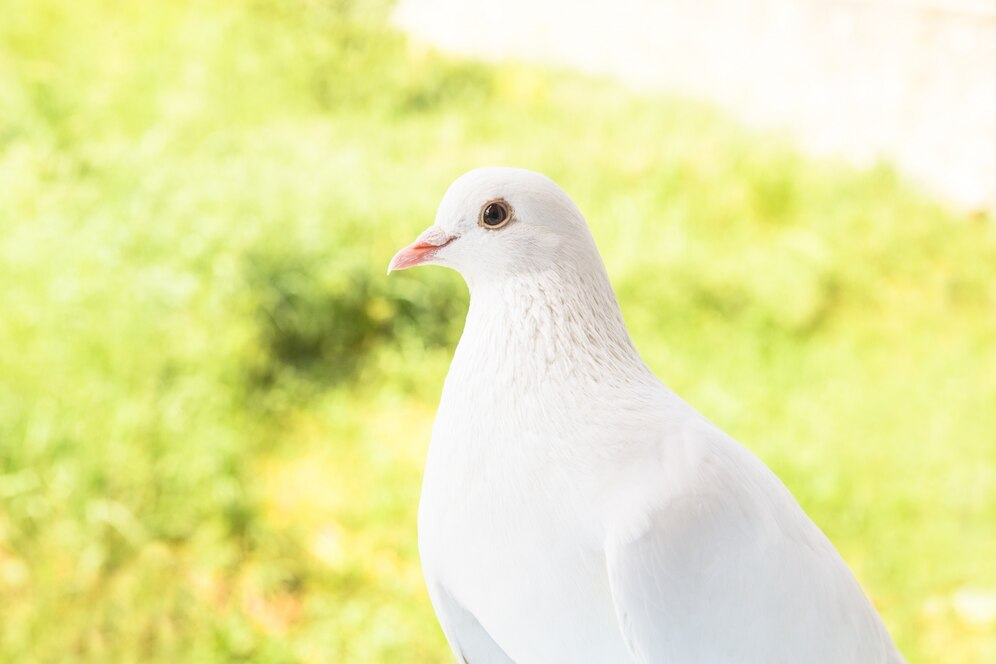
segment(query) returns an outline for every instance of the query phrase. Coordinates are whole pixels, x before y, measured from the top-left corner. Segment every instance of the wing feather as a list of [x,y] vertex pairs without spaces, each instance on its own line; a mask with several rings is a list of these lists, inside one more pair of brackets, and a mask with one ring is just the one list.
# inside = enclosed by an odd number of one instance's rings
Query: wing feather
[[683,442],[696,451],[683,457],[696,460],[681,472],[687,480],[683,489],[646,508],[646,527],[639,534],[628,533],[609,542],[606,558],[617,617],[635,661],[647,664],[661,662],[807,662],[822,663],[903,662],[880,619],[841,557],[773,473],[753,455],[708,422],[698,420],[687,427]]
[[464,608],[444,589],[430,580],[428,584],[430,598],[440,623],[457,660],[463,664],[516,664],[494,640],[473,614]]

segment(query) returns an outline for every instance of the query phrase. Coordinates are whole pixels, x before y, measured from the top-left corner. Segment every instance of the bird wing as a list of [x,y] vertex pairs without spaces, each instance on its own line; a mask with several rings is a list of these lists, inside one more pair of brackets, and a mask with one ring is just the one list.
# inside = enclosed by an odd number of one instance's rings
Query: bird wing
[[463,607],[440,585],[433,580],[429,579],[427,574],[427,584],[433,607],[449,643],[459,664],[515,664],[482,626],[475,616]]
[[686,424],[679,445],[686,447],[675,458],[686,467],[665,469],[666,478],[678,487],[644,508],[639,526],[610,540],[605,550],[615,612],[635,661],[647,664],[658,662],[903,662],[878,616],[839,554],[780,482],[762,462],[712,424],[698,419]]

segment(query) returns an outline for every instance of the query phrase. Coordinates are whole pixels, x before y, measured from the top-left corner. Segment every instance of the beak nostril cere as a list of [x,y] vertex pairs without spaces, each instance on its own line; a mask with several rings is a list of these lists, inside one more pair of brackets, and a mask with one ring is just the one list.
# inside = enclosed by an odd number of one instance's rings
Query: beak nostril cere
[[456,237],[450,235],[440,227],[433,225],[420,234],[412,244],[398,252],[391,260],[388,269],[388,274],[395,270],[401,270],[428,262],[442,249],[454,241]]

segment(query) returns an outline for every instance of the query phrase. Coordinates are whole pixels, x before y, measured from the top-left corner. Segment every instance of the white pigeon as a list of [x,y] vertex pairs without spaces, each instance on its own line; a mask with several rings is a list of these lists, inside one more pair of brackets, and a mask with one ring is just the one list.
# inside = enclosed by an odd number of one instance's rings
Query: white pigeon
[[419,510],[419,548],[428,589],[437,617],[459,663],[486,664],[759,662],[764,664],[903,662],[882,622],[840,555],[776,476],[760,460],[674,394],[645,365],[630,338],[605,269],[582,214],[562,189],[544,175],[521,169],[487,168],[467,172],[446,191],[433,225],[392,259],[389,271],[426,263],[452,267],[463,276],[472,295],[465,327],[444,386],[429,449]]

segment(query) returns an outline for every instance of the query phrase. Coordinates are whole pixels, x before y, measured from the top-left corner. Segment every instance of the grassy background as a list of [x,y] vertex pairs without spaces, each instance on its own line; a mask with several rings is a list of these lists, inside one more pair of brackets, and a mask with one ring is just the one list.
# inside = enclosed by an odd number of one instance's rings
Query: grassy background
[[911,662],[996,661],[996,225],[947,213],[883,166],[862,173],[802,159],[777,137],[752,135],[704,106],[671,99],[637,96],[608,82],[521,66],[489,66],[450,60],[415,47],[386,27],[387,4],[324,0],[0,0],[0,662],[449,662],[422,584],[415,544],[415,511],[432,414],[467,302],[460,277],[437,268],[383,277],[390,254],[427,225],[448,182],[477,164],[512,164],[546,171],[572,194],[592,224],[637,344],[659,376],[772,465],[850,562]]

